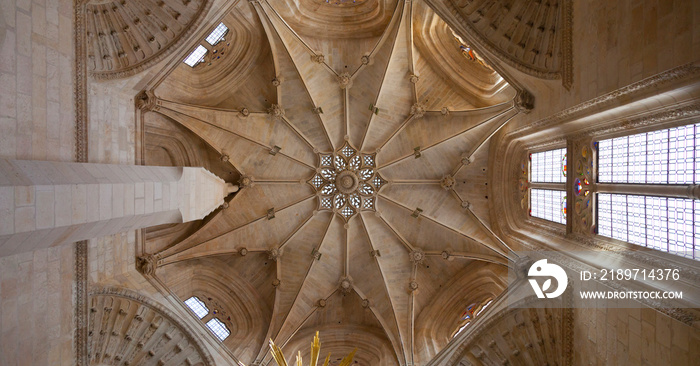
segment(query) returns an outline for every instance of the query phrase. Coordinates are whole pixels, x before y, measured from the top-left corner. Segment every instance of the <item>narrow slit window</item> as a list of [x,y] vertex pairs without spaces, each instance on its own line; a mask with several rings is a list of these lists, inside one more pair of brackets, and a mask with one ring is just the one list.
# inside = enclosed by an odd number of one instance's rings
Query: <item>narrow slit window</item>
[[186,300],[185,301],[184,303],[201,319],[206,316],[209,312],[209,310],[203,302],[198,298],[193,296]]
[[220,42],[228,31],[228,28],[222,23],[220,23],[209,35],[206,39],[206,40],[209,44],[213,46]]
[[567,163],[566,158],[566,148],[552,150],[531,154],[531,182],[540,183],[566,183],[566,167]]
[[206,323],[206,326],[216,335],[218,339],[222,341],[230,335],[230,331],[226,328],[225,324],[218,319],[214,318]]
[[566,192],[557,190],[530,189],[530,215],[536,217],[562,224],[566,224]]
[[188,66],[193,67],[203,61],[204,57],[208,51],[204,46],[200,45],[183,61],[188,65]]
[[629,242],[638,245],[693,259],[700,259],[700,201],[691,199],[665,197],[598,193],[598,234],[604,236]]
[[689,125],[610,139],[600,141],[598,149],[598,180],[602,183],[670,184],[700,184],[700,124]]

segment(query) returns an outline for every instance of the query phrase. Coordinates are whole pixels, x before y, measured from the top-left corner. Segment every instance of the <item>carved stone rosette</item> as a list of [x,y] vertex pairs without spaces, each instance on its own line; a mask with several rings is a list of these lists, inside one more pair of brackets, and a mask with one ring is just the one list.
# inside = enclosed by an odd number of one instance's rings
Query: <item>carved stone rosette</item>
[[319,198],[318,211],[327,210],[335,212],[346,221],[361,211],[375,211],[377,194],[382,187],[388,183],[375,171],[376,165],[375,154],[363,154],[347,143],[335,153],[319,154],[320,165],[317,169],[317,174],[308,182],[316,191]]

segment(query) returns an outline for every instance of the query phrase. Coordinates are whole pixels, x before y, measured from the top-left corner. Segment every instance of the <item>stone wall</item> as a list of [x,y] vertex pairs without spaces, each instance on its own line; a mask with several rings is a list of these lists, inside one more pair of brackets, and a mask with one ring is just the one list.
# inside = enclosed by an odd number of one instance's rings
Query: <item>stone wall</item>
[[574,342],[574,365],[693,365],[700,357],[700,331],[651,308],[621,309],[609,308],[607,309],[575,309]]
[[[0,31],[0,92],[0,158],[66,161],[73,161],[75,154],[74,80],[73,17],[73,0],[1,0],[0,15],[4,24],[4,34]],[[74,246],[64,246],[0,258],[0,365],[74,365],[73,337],[74,323],[73,313]]]

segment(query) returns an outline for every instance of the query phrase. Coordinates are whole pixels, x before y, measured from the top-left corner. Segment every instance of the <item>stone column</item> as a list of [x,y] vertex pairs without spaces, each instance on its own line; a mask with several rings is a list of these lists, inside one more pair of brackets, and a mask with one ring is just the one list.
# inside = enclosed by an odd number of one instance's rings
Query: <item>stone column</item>
[[138,166],[38,161],[0,160],[0,257],[14,254],[161,224],[186,222],[201,219],[224,203],[224,198],[239,188],[228,183],[203,168]]

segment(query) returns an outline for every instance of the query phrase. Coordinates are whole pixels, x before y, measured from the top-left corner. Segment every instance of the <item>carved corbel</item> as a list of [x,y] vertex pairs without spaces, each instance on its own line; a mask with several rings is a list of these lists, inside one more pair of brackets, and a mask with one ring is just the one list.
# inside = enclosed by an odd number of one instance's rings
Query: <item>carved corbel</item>
[[159,111],[158,99],[152,90],[145,90],[140,92],[135,99],[136,105],[137,108],[143,111]]

